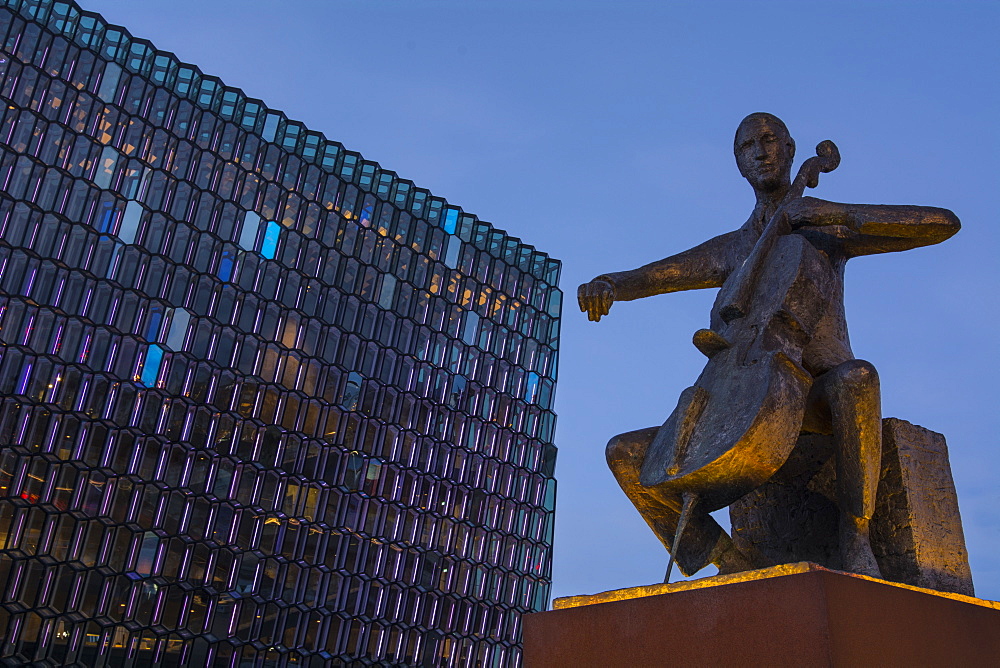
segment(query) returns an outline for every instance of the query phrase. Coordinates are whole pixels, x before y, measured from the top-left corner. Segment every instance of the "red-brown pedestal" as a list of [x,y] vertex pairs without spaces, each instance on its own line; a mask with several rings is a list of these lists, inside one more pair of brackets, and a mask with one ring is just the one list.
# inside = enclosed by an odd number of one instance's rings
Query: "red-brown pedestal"
[[[524,617],[524,664],[526,668],[560,667],[733,666],[968,666],[1000,665],[1000,609],[997,603],[954,594],[943,594],[823,569],[812,564],[798,564],[762,571],[677,584],[637,588],[592,596],[557,599],[555,610]],[[655,593],[665,588],[675,590],[670,593]]]

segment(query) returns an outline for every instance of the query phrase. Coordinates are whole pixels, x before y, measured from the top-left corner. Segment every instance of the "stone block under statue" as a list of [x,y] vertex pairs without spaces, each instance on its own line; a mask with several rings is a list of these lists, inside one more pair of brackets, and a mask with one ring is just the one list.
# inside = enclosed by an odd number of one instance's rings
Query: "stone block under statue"
[[[946,592],[975,595],[945,436],[938,433],[896,418],[883,418],[881,468],[871,531],[872,545],[883,579]],[[740,549],[753,554],[757,568],[807,561],[841,571],[837,526],[838,518],[832,436],[803,433],[791,457],[769,481],[730,506],[733,540]]]
[[728,575],[556,599],[553,610],[523,617],[524,668],[602,668],[680,665],[705,666],[926,666],[993,665],[1000,654],[1000,603],[879,580],[865,576],[828,570],[815,564],[799,563]]

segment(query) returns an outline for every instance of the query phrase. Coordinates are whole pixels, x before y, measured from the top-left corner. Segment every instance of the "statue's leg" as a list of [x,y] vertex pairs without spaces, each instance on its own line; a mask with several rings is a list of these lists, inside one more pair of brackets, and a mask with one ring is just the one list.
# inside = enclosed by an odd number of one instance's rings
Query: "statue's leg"
[[[621,487],[668,552],[673,542],[681,509],[679,500],[659,493],[655,487],[645,487],[639,481],[639,475],[646,450],[658,431],[658,426],[622,434],[611,439],[606,450],[608,464]],[[730,537],[710,514],[699,510],[696,506],[680,540],[676,562],[683,573],[689,576],[711,563],[717,564],[721,573],[737,572],[752,569],[753,565],[735,546]]]
[[818,393],[828,404],[834,438],[837,481],[837,503],[840,510],[840,549],[844,570],[876,577],[882,577],[869,541],[869,524],[875,509],[875,500],[881,464],[881,415],[879,379],[875,368],[868,362],[861,360],[850,360],[839,365],[816,380]]

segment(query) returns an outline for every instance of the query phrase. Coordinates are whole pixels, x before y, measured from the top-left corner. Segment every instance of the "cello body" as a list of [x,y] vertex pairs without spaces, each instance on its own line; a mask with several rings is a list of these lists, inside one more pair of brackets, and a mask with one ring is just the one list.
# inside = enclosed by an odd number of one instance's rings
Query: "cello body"
[[[837,281],[836,270],[827,257],[800,234],[777,235],[764,256],[749,292],[742,272],[735,271],[720,291],[712,311],[711,329],[696,332],[695,345],[710,358],[697,381],[683,392],[675,408],[648,448],[640,474],[640,483],[680,502],[684,493],[697,495],[699,507],[708,512],[724,507],[766,482],[788,458],[798,437],[813,376],[802,366],[802,355],[824,313]],[[726,321],[726,310],[738,292],[746,293],[744,312]]]

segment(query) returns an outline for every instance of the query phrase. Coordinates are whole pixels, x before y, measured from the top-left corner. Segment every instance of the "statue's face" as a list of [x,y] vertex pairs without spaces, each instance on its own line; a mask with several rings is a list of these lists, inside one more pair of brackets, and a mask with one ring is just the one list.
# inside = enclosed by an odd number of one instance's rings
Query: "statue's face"
[[755,190],[767,192],[788,185],[794,153],[794,145],[785,128],[766,117],[751,117],[744,120],[737,132],[734,149],[740,173],[748,180]]

